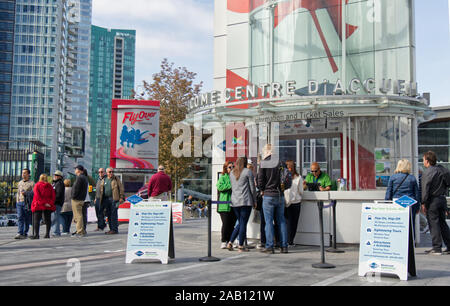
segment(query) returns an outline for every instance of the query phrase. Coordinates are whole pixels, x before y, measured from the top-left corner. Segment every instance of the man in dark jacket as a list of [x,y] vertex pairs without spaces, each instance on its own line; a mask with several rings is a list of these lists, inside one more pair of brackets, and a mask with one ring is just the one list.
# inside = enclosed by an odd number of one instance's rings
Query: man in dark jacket
[[266,243],[265,248],[260,251],[262,252],[272,254],[274,253],[274,219],[279,227],[280,239],[281,253],[287,253],[288,251],[286,221],[284,216],[285,204],[284,194],[281,190],[280,168],[281,164],[276,157],[272,156],[272,146],[268,143],[263,150],[263,160],[257,176],[257,182],[258,188],[263,196],[263,211],[266,225],[265,229],[266,239]]
[[76,223],[76,230],[77,228],[76,235],[78,237],[82,237],[86,236],[86,232],[84,229],[83,212],[82,214],[83,206],[85,201],[88,188],[88,178],[84,174],[84,166],[78,165],[75,169],[75,173],[77,177],[75,182],[72,188],[72,208],[74,216],[74,219]]
[[65,186],[63,180],[63,173],[57,169],[54,174],[53,184],[52,185],[55,191],[56,196],[55,201],[56,211],[52,215],[52,231],[55,236],[61,236],[61,225],[63,222],[61,214],[62,205],[64,204],[65,194]]
[[435,153],[431,151],[425,153],[423,159],[426,170],[423,172],[422,179],[422,208],[427,217],[428,222],[432,239],[432,249],[426,252],[435,255],[442,255],[442,239],[448,248],[444,252],[448,254],[450,249],[450,230],[446,222],[446,214],[447,206],[446,197],[450,184],[450,171],[440,165],[436,165],[437,158]]

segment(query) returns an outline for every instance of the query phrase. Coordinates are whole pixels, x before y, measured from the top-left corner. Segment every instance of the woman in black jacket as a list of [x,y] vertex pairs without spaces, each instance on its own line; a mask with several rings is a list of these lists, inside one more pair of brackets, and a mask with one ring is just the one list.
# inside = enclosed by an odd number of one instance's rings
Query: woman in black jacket
[[51,224],[52,228],[52,232],[54,236],[61,236],[61,226],[64,222],[64,221],[61,215],[61,210],[64,203],[65,193],[65,186],[63,180],[63,173],[60,171],[55,171],[52,185],[55,191],[55,196],[56,194],[55,201],[56,211],[52,215],[52,222]]

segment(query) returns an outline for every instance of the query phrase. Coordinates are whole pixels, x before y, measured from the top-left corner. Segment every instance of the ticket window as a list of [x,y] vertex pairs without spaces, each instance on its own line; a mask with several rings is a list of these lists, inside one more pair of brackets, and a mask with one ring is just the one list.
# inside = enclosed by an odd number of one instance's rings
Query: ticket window
[[311,164],[315,162],[319,163],[321,170],[329,174],[331,178],[335,180],[341,177],[341,140],[338,138],[318,138],[316,139],[301,139],[299,142],[299,158],[300,172],[304,178],[310,172]]

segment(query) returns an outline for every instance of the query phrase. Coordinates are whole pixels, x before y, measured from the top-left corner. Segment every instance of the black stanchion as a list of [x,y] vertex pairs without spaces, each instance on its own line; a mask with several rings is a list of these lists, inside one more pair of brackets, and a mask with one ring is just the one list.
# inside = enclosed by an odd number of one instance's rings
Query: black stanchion
[[208,212],[207,211],[208,217],[208,255],[209,256],[200,258],[199,261],[204,262],[211,262],[220,261],[220,259],[212,256],[211,247],[211,204],[212,204],[211,200],[208,200],[207,204]]
[[337,203],[334,199],[332,202],[333,221],[333,235],[332,248],[327,249],[326,252],[333,253],[346,253],[342,250],[337,249],[337,245],[336,228],[336,207]]
[[326,269],[335,268],[335,266],[331,264],[325,262],[324,238],[323,219],[323,206],[324,206],[322,201],[319,201],[318,204],[319,213],[320,225],[320,229],[321,249],[321,262],[312,265],[313,268]]

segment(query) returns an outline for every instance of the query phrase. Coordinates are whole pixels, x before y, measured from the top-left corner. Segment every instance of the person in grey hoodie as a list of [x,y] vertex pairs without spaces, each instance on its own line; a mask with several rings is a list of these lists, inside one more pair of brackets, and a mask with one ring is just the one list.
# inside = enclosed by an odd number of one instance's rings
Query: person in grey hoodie
[[252,171],[247,168],[247,158],[239,158],[237,161],[233,170],[230,174],[230,178],[232,189],[231,200],[232,204],[231,205],[236,216],[239,222],[232,234],[227,248],[232,249],[232,243],[239,235],[239,252],[247,252],[248,250],[244,245],[247,229],[247,224],[253,207],[256,207],[256,193],[255,180]]

